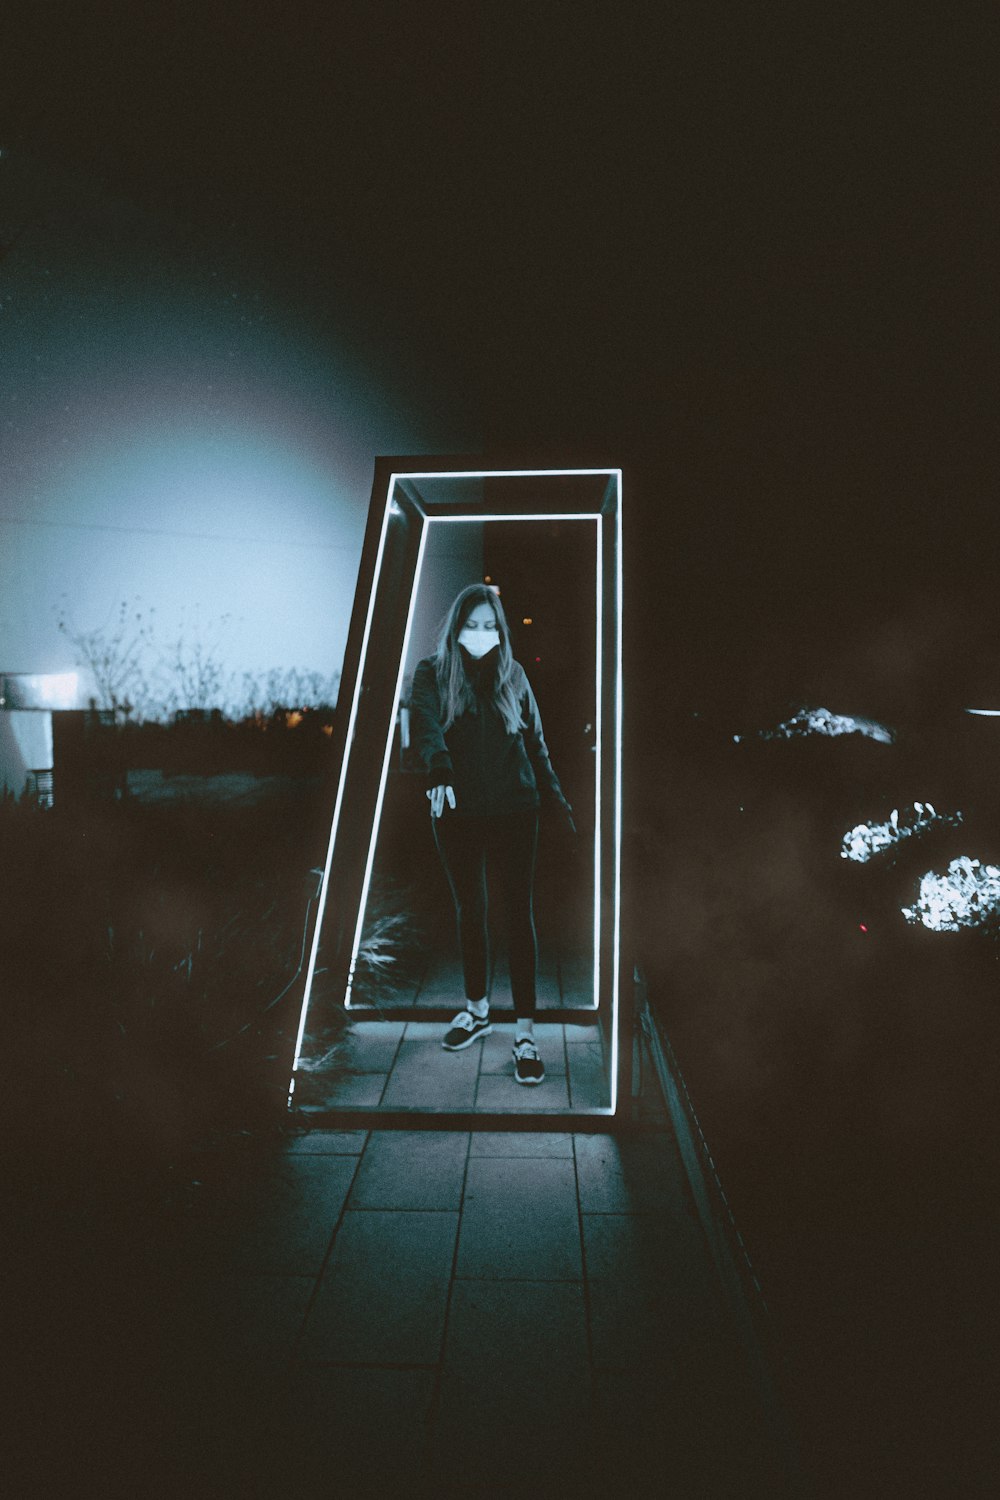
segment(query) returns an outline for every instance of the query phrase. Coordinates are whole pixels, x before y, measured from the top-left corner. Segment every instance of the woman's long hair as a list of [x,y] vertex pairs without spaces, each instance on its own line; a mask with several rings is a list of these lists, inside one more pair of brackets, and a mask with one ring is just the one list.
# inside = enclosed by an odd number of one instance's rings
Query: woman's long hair
[[495,615],[500,641],[498,650],[499,656],[493,684],[493,700],[510,734],[517,734],[523,725],[515,685],[514,659],[511,652],[509,629],[499,596],[489,585],[476,583],[463,588],[453,601],[441,629],[435,653],[435,669],[445,732],[450,728],[456,718],[465,711],[477,712],[476,698],[468,680],[457,637],[471,612],[482,603],[488,604]]

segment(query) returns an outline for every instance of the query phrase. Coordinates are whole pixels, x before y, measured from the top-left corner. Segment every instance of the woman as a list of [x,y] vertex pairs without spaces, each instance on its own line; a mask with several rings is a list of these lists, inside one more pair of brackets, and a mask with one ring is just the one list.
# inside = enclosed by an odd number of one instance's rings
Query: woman
[[539,1085],[545,1077],[533,1030],[537,949],[532,903],[540,803],[556,807],[568,830],[576,833],[570,808],[551,765],[536,701],[523,667],[512,658],[507,621],[498,594],[482,583],[463,588],[450,608],[434,655],[421,660],[414,671],[410,707],[411,742],[427,771],[433,835],[455,903],[467,1005],[454,1018],[443,1039],[443,1048],[456,1052],[489,1034],[486,856],[497,863],[505,903],[512,996],[516,1018],[514,1061],[517,1082]]

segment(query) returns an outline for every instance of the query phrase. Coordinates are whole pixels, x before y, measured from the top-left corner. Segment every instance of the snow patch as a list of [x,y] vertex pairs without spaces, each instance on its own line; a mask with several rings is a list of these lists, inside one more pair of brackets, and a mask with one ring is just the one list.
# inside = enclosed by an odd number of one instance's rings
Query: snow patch
[[[877,722],[852,716],[834,714],[824,708],[802,710],[774,729],[758,731],[758,737],[765,739],[787,739],[812,735],[831,737],[853,734],[859,734],[881,743],[892,744],[894,739],[894,732]],[[733,735],[734,742],[739,743],[744,736]]]
[[936,931],[955,931],[982,926],[988,918],[1000,912],[1000,868],[962,856],[951,861],[945,874],[926,873],[921,879],[918,898],[911,908],[901,908],[904,918],[911,924],[922,923],[926,928]]
[[923,834],[936,825],[957,826],[962,820],[962,813],[938,814],[932,804],[916,802],[909,808],[893,810],[888,821],[880,824],[860,824],[844,835],[840,851],[841,857],[859,863],[866,862],[906,839]]

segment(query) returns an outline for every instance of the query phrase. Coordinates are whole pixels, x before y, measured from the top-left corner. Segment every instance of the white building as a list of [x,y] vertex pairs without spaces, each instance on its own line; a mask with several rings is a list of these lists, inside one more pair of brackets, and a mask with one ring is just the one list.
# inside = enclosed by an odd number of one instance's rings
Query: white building
[[53,748],[53,711],[81,708],[79,673],[69,672],[54,674],[0,673],[0,794],[5,789],[19,798],[26,790],[47,804],[52,803],[54,753]]

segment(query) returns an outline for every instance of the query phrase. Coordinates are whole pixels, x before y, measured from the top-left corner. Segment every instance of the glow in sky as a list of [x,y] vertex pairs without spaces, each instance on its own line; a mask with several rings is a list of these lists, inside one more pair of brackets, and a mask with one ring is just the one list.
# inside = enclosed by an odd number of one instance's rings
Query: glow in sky
[[[221,232],[218,248],[196,239],[186,226],[152,216],[81,181],[59,182],[50,174],[44,185],[52,224],[33,222],[0,269],[0,672],[64,672],[75,666],[68,642],[56,629],[56,609],[62,601],[79,631],[99,628],[127,597],[152,611],[164,646],[196,615],[206,628],[226,615],[231,622],[219,641],[232,672],[288,668],[332,674],[341,664],[376,454],[468,446],[470,433],[448,429],[448,416],[420,414],[427,394],[401,392],[391,365],[307,321],[261,270],[235,257]],[[38,164],[3,163],[12,201],[38,193]]]

